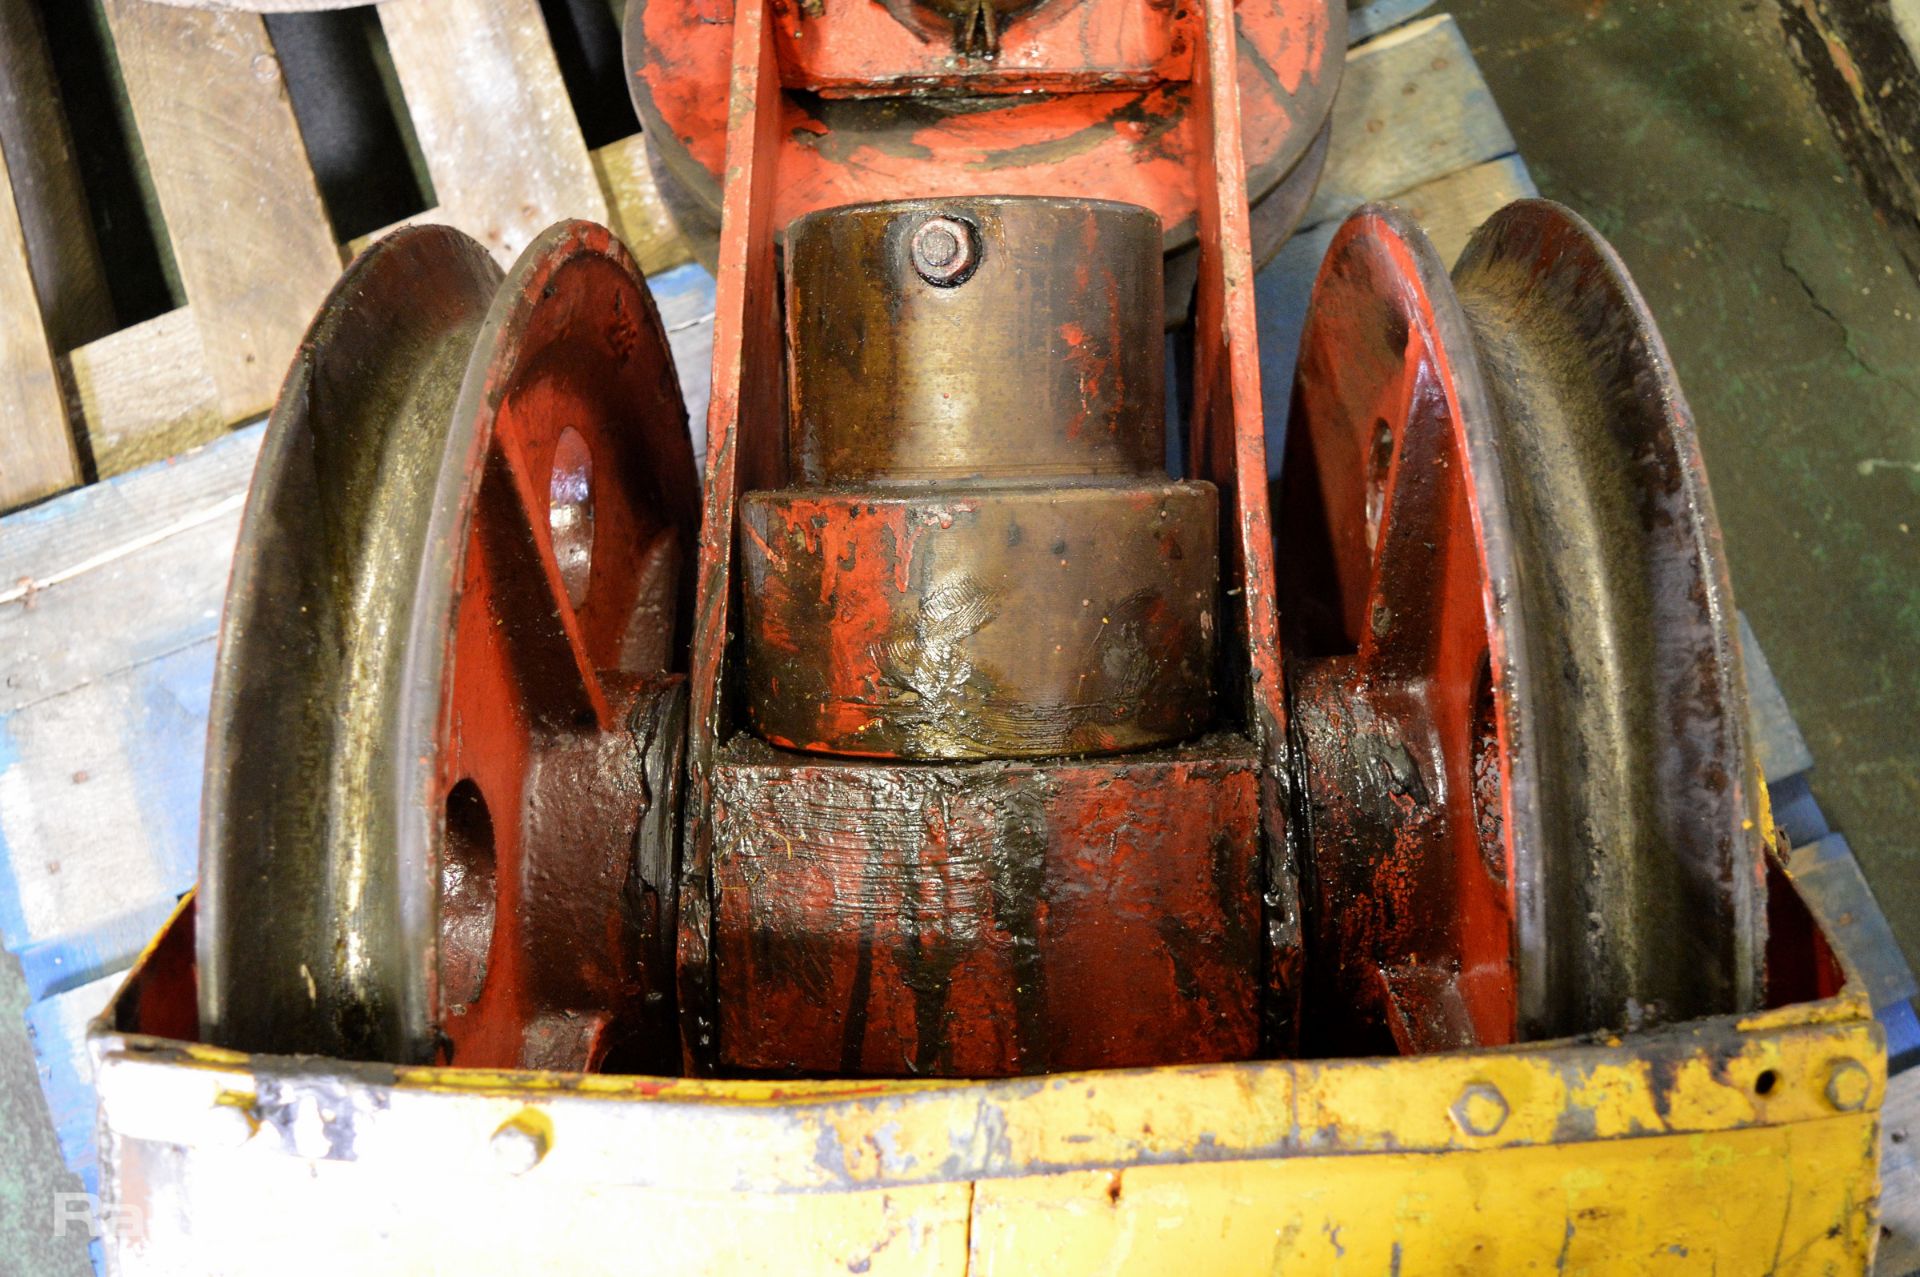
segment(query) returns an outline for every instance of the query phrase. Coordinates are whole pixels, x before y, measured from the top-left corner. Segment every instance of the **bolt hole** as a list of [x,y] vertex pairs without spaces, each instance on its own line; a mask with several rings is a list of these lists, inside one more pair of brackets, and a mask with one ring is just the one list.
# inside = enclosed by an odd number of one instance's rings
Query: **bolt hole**
[[1771,1093],[1775,1088],[1778,1082],[1778,1074],[1772,1069],[1761,1071],[1754,1080],[1754,1089],[1757,1095],[1765,1096]]
[[589,589],[595,521],[592,498],[592,457],[584,438],[570,426],[562,430],[555,447],[551,467],[549,489],[549,525],[556,562],[571,605],[577,609],[584,605]]
[[484,797],[474,780],[464,778],[450,790],[446,799],[443,858],[441,868],[440,969],[443,1001],[449,1013],[460,1014],[478,998],[485,979],[496,914],[496,871],[494,826]]
[[1380,525],[1383,517],[1386,488],[1394,450],[1394,432],[1385,418],[1377,418],[1374,426],[1368,461],[1366,501],[1366,536],[1369,549],[1376,548]]

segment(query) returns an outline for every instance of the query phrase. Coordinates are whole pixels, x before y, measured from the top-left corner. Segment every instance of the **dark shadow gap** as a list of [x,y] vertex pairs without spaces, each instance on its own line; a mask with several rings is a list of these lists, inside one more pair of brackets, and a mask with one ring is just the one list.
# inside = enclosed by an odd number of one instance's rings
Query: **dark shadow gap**
[[74,145],[74,157],[102,260],[110,265],[105,276],[118,326],[127,327],[158,316],[185,304],[166,229],[161,219],[133,117],[99,0],[42,0],[38,5],[62,108]]
[[435,197],[399,87],[375,7],[266,15],[265,23],[278,59],[316,181],[337,237],[344,243],[434,207]]
[[639,132],[640,127],[627,90],[619,29],[613,7],[605,0],[540,0],[549,36],[587,148],[595,149]]

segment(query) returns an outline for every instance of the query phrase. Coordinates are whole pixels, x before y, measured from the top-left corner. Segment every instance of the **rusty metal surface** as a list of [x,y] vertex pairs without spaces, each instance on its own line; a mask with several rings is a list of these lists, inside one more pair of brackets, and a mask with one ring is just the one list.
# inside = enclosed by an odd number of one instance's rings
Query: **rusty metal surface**
[[780,114],[759,107],[778,93],[777,67],[765,6],[751,1],[735,8],[728,85],[726,214],[718,254],[712,377],[690,685],[687,802],[676,963],[684,1067],[693,1074],[711,1073],[717,1059],[711,924],[715,907],[712,766],[719,744],[731,734],[734,706],[727,694],[729,633],[733,625],[736,585],[732,570],[737,496],[745,489],[779,487],[786,478],[786,398],[772,196]]
[[1435,1050],[1748,1010],[1761,998],[1761,833],[1724,569],[1690,420],[1651,320],[1609,248],[1566,209],[1535,200],[1513,205],[1485,226],[1449,281],[1423,236],[1395,209],[1363,208],[1337,235],[1316,287],[1303,344],[1282,500],[1294,731],[1310,860],[1314,1003],[1347,1027],[1322,1034],[1321,1050]]
[[1863,990],[1786,1009],[1593,1039],[1399,1059],[1262,1061],[984,1080],[726,1080],[425,1068],[249,1055],[199,1046],[176,1031],[193,1007],[189,900],[89,1037],[102,1098],[108,1260],[121,1272],[417,1272],[452,1263],[469,1272],[617,1269],[641,1252],[679,1272],[967,1272],[989,1254],[996,1271],[1270,1272],[1320,1271],[1362,1258],[1365,1271],[1458,1272],[1462,1255],[1506,1268],[1631,1273],[1704,1264],[1730,1272],[1862,1272],[1871,1254],[1884,1058]]
[[[744,490],[778,488],[763,477],[786,469],[785,392],[767,355],[781,348],[772,324],[773,244],[784,130],[772,14],[757,4],[735,10],[726,169],[728,214],[723,231],[700,606],[695,642],[688,846],[681,898],[680,997],[688,1069],[706,1075],[730,1066],[729,999],[720,993],[720,956],[757,941],[737,933],[726,876],[738,838],[768,831],[764,820],[733,825],[716,800],[723,762],[718,742],[735,734],[746,719],[737,697],[749,691],[728,634],[736,629],[745,590],[734,555],[750,553],[751,537],[732,537]],[[1261,894],[1260,961],[1250,972],[1261,990],[1286,1004],[1294,997],[1299,947],[1290,867],[1280,836],[1286,805],[1276,744],[1282,740],[1277,648],[1271,618],[1271,556],[1252,331],[1249,226],[1242,195],[1246,185],[1238,137],[1233,15],[1209,6],[1205,23],[1204,111],[1199,118],[1209,130],[1220,119],[1223,136],[1206,133],[1206,150],[1188,179],[1207,195],[1206,225],[1226,228],[1203,249],[1198,291],[1211,321],[1201,325],[1198,340],[1209,381],[1195,409],[1205,475],[1232,483],[1233,502],[1220,513],[1245,574],[1231,579],[1233,655],[1220,658],[1237,698],[1229,703],[1229,726],[1246,730],[1261,759],[1256,778],[1260,870],[1252,881]],[[1067,829],[1050,835],[1047,856],[1069,860],[1094,853]],[[1287,1040],[1293,1017],[1286,1010],[1260,1024],[1269,1040]],[[1044,765],[1060,784],[1098,763],[1067,760]],[[1213,834],[1241,841],[1246,831],[1220,827]],[[788,925],[804,935],[807,919],[801,914]],[[811,1025],[787,1023],[786,1032],[806,1033]]]
[[589,1067],[645,1031],[672,1039],[660,914],[669,918],[684,684],[673,673],[683,652],[697,488],[665,336],[631,259],[604,228],[565,222],[540,236],[501,287],[480,246],[450,230],[408,230],[378,242],[345,276],[309,334],[275,415],[248,517],[220,659],[202,871],[208,917],[200,933],[201,1017],[211,1039],[226,1045],[390,1060]]
[[778,50],[785,84],[831,97],[867,97],[962,91],[972,93],[1056,92],[1100,88],[1147,88],[1157,81],[1187,78],[1194,45],[1192,11],[1169,3],[1139,7],[1122,0],[886,0],[874,6],[832,6],[782,1],[776,6]]
[[1218,735],[1175,750],[1092,761],[917,766],[817,759],[774,751],[745,735],[731,744],[715,770],[720,912],[716,920],[722,1064],[729,1070],[785,1075],[984,1076],[1251,1057],[1259,1045],[1258,757],[1242,736]]

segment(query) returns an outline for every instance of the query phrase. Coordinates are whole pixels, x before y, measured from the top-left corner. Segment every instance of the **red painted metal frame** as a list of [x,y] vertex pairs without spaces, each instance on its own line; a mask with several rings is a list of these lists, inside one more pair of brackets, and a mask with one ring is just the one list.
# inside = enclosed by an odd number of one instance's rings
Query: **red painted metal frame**
[[[771,218],[776,231],[806,213],[850,203],[964,194],[1059,195],[1117,200],[1150,206],[1163,220],[1169,249],[1183,248],[1196,238],[1198,192],[1192,176],[1206,167],[1211,147],[1203,59],[1178,52],[1183,27],[1205,45],[1204,9],[1190,0],[1173,0],[1170,13],[1132,5],[1108,34],[1098,34],[1116,12],[1103,0],[1044,6],[1011,22],[997,70],[948,70],[933,89],[963,89],[977,98],[964,109],[950,109],[936,97],[898,96],[884,104],[841,100],[810,92],[766,92],[756,106],[779,116]],[[740,14],[729,21],[730,0],[652,0],[630,25],[628,54],[646,121],[666,166],[705,203],[732,181],[734,95],[717,92],[723,82],[738,86]],[[1230,77],[1254,105],[1241,120],[1239,137],[1257,198],[1266,195],[1305,154],[1321,126],[1341,64],[1335,25],[1320,0],[1265,0],[1236,11]],[[832,82],[843,95],[854,75],[890,76],[920,64],[891,49],[908,29],[878,5],[860,5],[795,22],[793,9],[762,9],[752,22],[772,54],[771,86]],[[1051,92],[1033,92],[1041,55],[1062,59],[1049,73]],[[829,54],[793,53],[823,23]],[[1167,55],[1154,59],[1152,30],[1168,29]],[[1006,103],[983,108],[976,95],[1007,89]],[[1111,32],[1144,31],[1140,46]],[[1151,76],[1127,68],[1151,60]]]
[[1190,79],[1199,27],[1195,13],[1177,0],[1078,0],[1047,0],[1007,24],[993,58],[955,57],[950,32],[931,10],[908,11],[916,20],[912,28],[882,4],[808,6],[803,0],[775,0],[772,7],[783,85],[819,91],[823,96],[876,97],[927,89],[988,93],[1146,88],[1156,83]]
[[1287,825],[1292,795],[1285,763],[1286,715],[1278,622],[1254,295],[1255,265],[1252,252],[1239,79],[1235,73],[1235,24],[1229,0],[1209,0],[1204,11],[1207,51],[1198,68],[1202,122],[1209,142],[1196,175],[1200,257],[1194,312],[1194,400],[1190,415],[1192,474],[1213,481],[1220,491],[1222,580],[1239,586],[1236,634],[1225,635],[1223,671],[1244,678],[1245,728],[1264,758],[1260,809],[1265,837],[1264,910],[1266,971],[1262,1003],[1266,1049],[1290,1051],[1296,1041],[1303,947],[1297,863]]
[[[734,12],[707,474],[692,671],[687,834],[680,896],[679,987],[685,1064],[699,1074],[751,1053],[722,1049],[717,1017],[715,931],[723,875],[716,861],[716,764],[740,717],[728,700],[737,500],[745,490],[777,486],[784,480],[786,411],[774,234],[793,208],[787,163],[807,163],[805,151],[782,144],[791,126],[780,90],[779,55],[767,0],[746,0]],[[1238,606],[1229,613],[1223,645],[1226,715],[1238,719],[1259,760],[1258,805],[1264,872],[1253,876],[1262,886],[1266,922],[1264,988],[1248,997],[1264,1017],[1262,1046],[1283,1051],[1293,1040],[1300,962],[1298,892],[1285,821],[1289,801],[1281,752],[1285,733],[1254,317],[1252,262],[1234,13],[1225,0],[1209,0],[1199,9],[1205,40],[1193,82],[1192,143],[1167,175],[1195,215],[1201,247],[1195,344],[1196,392],[1192,421],[1195,473],[1220,487],[1224,584]],[[1110,167],[1093,186],[1138,199],[1142,174]],[[1068,171],[1053,169],[1045,193],[1088,195]],[[914,195],[928,194],[924,171]],[[833,200],[818,192],[810,208]]]

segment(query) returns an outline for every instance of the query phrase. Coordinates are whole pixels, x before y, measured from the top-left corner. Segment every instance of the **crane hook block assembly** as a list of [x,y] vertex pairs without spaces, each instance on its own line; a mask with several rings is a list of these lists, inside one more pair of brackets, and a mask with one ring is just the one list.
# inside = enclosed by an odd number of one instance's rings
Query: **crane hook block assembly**
[[563,221],[503,272],[479,243],[443,226],[396,229],[353,261],[312,323],[270,419],[236,554],[214,684],[198,886],[94,1029],[107,1199],[143,1225],[105,1243],[120,1272],[609,1270],[638,1252],[685,1272],[1325,1271],[1327,1237],[1365,1271],[1642,1270],[1670,1259],[1739,1271],[1860,1271],[1870,1255],[1884,1055],[1862,988],[1815,925],[1778,850],[1750,733],[1727,567],[1690,413],[1647,306],[1605,240],[1569,209],[1532,199],[1495,214],[1449,271],[1404,211],[1368,204],[1335,233],[1308,305],[1278,476],[1270,485],[1252,279],[1314,191],[1345,40],[1342,0],[883,0],[636,0],[625,9],[630,82],[664,194],[718,281],[703,469],[648,282],[609,230]]

